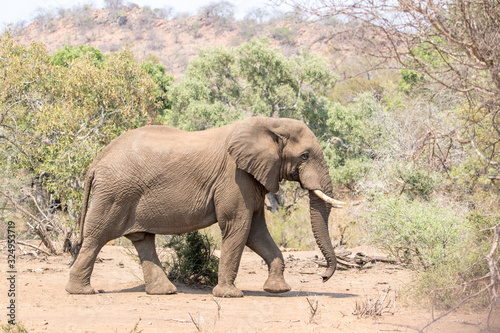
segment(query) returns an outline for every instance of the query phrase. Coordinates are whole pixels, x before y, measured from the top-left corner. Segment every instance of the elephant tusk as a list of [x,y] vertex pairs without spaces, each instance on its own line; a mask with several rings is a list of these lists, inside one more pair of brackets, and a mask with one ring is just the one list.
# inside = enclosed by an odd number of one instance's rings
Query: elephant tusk
[[334,207],[337,208],[341,208],[347,203],[337,200],[336,200],[326,195],[326,194],[319,190],[313,190],[314,194],[316,195],[324,201],[331,204],[333,208]]

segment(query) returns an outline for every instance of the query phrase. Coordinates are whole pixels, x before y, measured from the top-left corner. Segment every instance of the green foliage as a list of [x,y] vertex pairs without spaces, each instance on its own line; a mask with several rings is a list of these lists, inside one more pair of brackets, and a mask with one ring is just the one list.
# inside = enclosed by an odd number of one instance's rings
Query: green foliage
[[380,113],[383,108],[373,97],[371,93],[364,93],[357,96],[353,104],[345,105],[338,103],[331,103],[328,108],[327,113],[326,129],[323,136],[330,139],[326,142],[322,143],[325,158],[330,168],[330,172],[333,182],[337,184],[342,184],[352,189],[365,173],[369,167],[370,160],[376,157],[377,148],[383,143],[384,135],[381,127],[374,119]]
[[[299,55],[288,58],[275,49],[269,47],[269,41],[255,39],[236,48],[217,47],[201,51],[198,57],[191,61],[182,80],[172,88],[170,97],[173,112],[165,116],[167,124],[189,130],[197,130],[224,125],[251,115],[279,116],[302,119],[314,125],[318,122],[325,124],[326,110],[324,106],[329,103],[323,96],[335,84],[336,77],[327,67],[326,62],[317,56],[304,52]],[[322,109],[316,110],[319,105]]]
[[173,84],[174,79],[173,76],[168,74],[167,71],[166,66],[160,64],[158,58],[151,56],[145,59],[141,64],[141,68],[148,73],[151,78],[156,85],[156,89],[154,91],[154,95],[156,104],[159,110],[160,114],[164,114],[166,110],[171,108],[171,102],[168,98],[168,92]]
[[471,231],[467,228],[465,211],[458,206],[447,203],[441,204],[436,201],[428,201],[412,200],[405,196],[387,196],[376,196],[371,204],[369,216],[369,235],[375,243],[381,246],[392,255],[416,270],[433,268],[454,263],[462,258],[466,247],[471,242]]
[[285,26],[281,27],[276,27],[272,32],[272,37],[278,40],[283,44],[294,45],[295,33],[291,28]]
[[[471,238],[466,241],[462,240],[462,246],[459,253],[457,253],[456,260],[440,265],[436,265],[419,274],[418,279],[412,282],[414,292],[420,300],[430,302],[429,294],[433,295],[433,305],[443,309],[448,309],[456,305],[457,301],[474,294],[484,288],[484,283],[482,278],[489,274],[489,269],[486,260],[484,260],[485,253],[489,253],[492,244],[493,232],[493,228],[498,220],[498,214],[493,215],[488,212],[485,214],[475,211],[466,215],[464,223],[467,231]],[[489,304],[489,296],[474,298],[469,306],[479,308],[486,308]]]
[[425,200],[429,201],[432,193],[436,187],[439,183],[436,174],[429,174],[429,171],[426,172],[425,170],[417,168],[414,166],[409,168],[397,168],[397,175],[403,183],[403,188],[400,192],[405,192],[409,197],[413,199],[419,197]]
[[401,78],[399,82],[399,90],[407,94],[414,92],[414,90],[420,86],[424,83],[425,83],[425,78],[423,75],[416,71],[408,69],[403,69],[401,71],[400,70]]
[[88,60],[93,62],[95,66],[102,66],[104,60],[104,56],[100,50],[92,46],[82,45],[74,47],[66,45],[55,52],[50,57],[51,62],[53,65],[66,66],[66,67],[70,66],[75,59],[81,58],[85,58]]
[[[7,184],[9,179],[26,179],[24,187],[37,177],[41,179],[46,191],[66,204],[70,210],[78,211],[83,194],[82,179],[88,167],[99,151],[113,139],[129,129],[155,122],[159,109],[155,95],[158,87],[150,76],[134,58],[132,53],[126,50],[105,57],[97,50],[90,47],[65,47],[50,57],[42,44],[32,43],[28,48],[17,43],[8,33],[0,36],[0,84],[2,88],[0,95],[0,148],[0,175],[3,184]],[[18,191],[22,188],[9,188],[10,191]]]
[[379,77],[371,78],[370,79],[363,77],[355,77],[343,81],[336,85],[331,94],[329,98],[333,101],[341,103],[345,105],[349,103],[353,103],[355,99],[359,94],[366,93],[371,93],[377,96],[383,96],[385,91],[384,85],[388,79]]
[[421,43],[409,50],[410,56],[409,60],[406,61],[404,69],[400,70],[401,78],[398,85],[400,91],[406,94],[424,94],[430,91],[424,86],[429,82],[429,78],[421,68],[422,64],[425,64],[431,72],[434,71],[438,72],[442,70],[446,63],[449,60],[447,55],[441,54],[433,47],[433,44],[442,44],[443,40],[439,37],[432,37],[430,43],[429,43],[422,38]]
[[188,284],[197,284],[215,286],[218,280],[218,269],[219,261],[217,257],[213,255],[213,249],[211,246],[211,241],[207,235],[201,234],[198,230],[184,235],[173,236],[165,246],[173,249],[175,254],[171,262],[165,263],[169,268],[168,278],[173,280]]

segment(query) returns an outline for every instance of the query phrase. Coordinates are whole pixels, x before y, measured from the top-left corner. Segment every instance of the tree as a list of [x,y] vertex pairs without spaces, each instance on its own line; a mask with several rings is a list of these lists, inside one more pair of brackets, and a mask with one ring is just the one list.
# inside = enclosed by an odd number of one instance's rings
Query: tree
[[220,27],[228,27],[234,20],[235,5],[227,1],[220,1],[216,2],[212,2],[207,5],[200,8],[199,13],[209,24],[216,24]]
[[204,50],[190,63],[183,79],[173,87],[169,98],[172,102],[172,112],[166,116],[168,124],[178,127],[193,130],[203,129],[223,125],[250,115],[263,115],[273,117],[288,117],[305,120],[319,133],[325,130],[327,113],[325,97],[336,81],[336,75],[328,69],[325,61],[317,56],[306,52],[289,58],[269,46],[269,40],[253,40],[236,48],[217,47]]
[[156,105],[160,114],[163,115],[166,111],[166,110],[171,108],[171,102],[168,98],[168,92],[173,84],[174,79],[173,76],[168,74],[167,71],[166,66],[160,64],[159,59],[153,56],[149,56],[141,63],[141,68],[148,73],[151,78],[156,85],[156,89],[154,90],[154,94]]
[[108,8],[112,10],[120,10],[124,5],[124,1],[122,0],[104,0],[105,9],[106,8]]
[[98,49],[94,47],[85,45],[81,45],[76,47],[71,47],[70,45],[66,45],[54,52],[52,56],[50,57],[51,63],[55,65],[68,67],[75,59],[82,58],[86,58],[91,61],[97,66],[102,66],[104,60],[104,56],[102,52]]
[[[86,170],[99,151],[113,139],[129,129],[156,122],[157,116],[161,109],[160,98],[157,94],[161,80],[155,79],[137,62],[127,49],[105,57],[96,49],[89,47],[65,47],[50,57],[42,44],[33,43],[28,47],[18,44],[10,33],[0,36],[0,127],[0,177],[2,181],[1,193],[8,204],[12,204],[32,221],[54,221],[49,215],[57,209],[64,209],[71,213],[74,221],[80,209],[83,192],[82,184]],[[20,218],[3,205],[2,214],[11,219]]]

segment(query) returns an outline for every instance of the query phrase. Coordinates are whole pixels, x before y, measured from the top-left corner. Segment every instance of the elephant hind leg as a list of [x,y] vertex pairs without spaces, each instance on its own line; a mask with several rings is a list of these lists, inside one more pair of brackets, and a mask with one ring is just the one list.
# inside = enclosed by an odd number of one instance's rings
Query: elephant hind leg
[[85,238],[77,258],[72,267],[71,268],[69,280],[66,285],[65,290],[71,294],[94,294],[97,292],[90,286],[90,279],[97,256],[101,249],[106,243],[108,239]]
[[69,280],[66,286],[66,290],[72,294],[92,294],[96,291],[90,286],[90,280],[96,258],[104,245],[109,241],[122,235],[125,226],[131,214],[131,210],[126,205],[115,202],[113,198],[103,198],[102,194],[96,193],[94,195],[84,222],[84,233],[83,242],[77,258],[71,268]]
[[173,294],[177,292],[176,288],[167,277],[157,255],[155,244],[155,234],[147,233],[134,233],[125,236],[132,241],[138,253],[143,271],[146,291],[147,294],[155,294],[160,295],[169,294]]

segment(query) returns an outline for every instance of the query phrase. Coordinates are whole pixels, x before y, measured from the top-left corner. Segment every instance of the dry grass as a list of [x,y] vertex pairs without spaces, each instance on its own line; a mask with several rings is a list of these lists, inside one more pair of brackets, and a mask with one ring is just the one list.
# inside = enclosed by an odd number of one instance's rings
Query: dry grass
[[360,318],[366,318],[380,316],[385,312],[389,312],[394,314],[396,309],[396,292],[393,293],[393,298],[389,296],[391,290],[390,286],[384,290],[384,294],[377,298],[373,299],[367,296],[364,300],[360,301],[356,301],[355,308],[352,313]]

